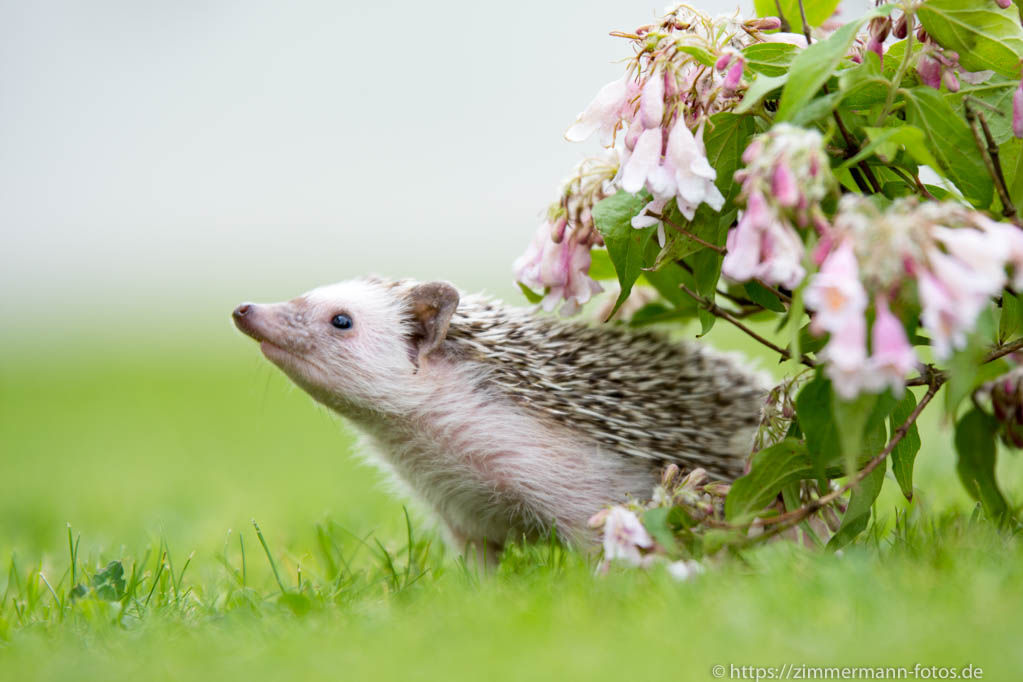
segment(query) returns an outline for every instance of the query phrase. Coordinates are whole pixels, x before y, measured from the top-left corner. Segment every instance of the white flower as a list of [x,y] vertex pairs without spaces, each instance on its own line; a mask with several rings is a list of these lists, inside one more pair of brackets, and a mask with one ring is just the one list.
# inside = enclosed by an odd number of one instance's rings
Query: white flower
[[932,234],[947,247],[949,253],[973,270],[973,278],[976,288],[992,295],[1000,291],[1006,282],[1005,265],[1011,246],[1001,231],[981,230],[964,227],[954,229],[938,225],[932,229]]
[[642,190],[648,178],[660,164],[661,159],[662,133],[660,128],[651,128],[646,130],[639,136],[634,149],[628,159],[623,165],[620,185],[626,192],[636,193]]
[[972,329],[978,315],[988,300],[986,288],[978,285],[975,273],[958,260],[933,249],[928,255],[931,271],[921,270],[918,279],[918,288],[922,305],[921,320],[930,334],[936,357],[940,360],[946,359],[953,349],[965,348],[968,332]]
[[719,211],[724,203],[724,198],[715,185],[716,171],[709,165],[702,139],[703,127],[699,128],[695,137],[686,125],[683,117],[679,117],[670,133],[666,152],[665,167],[674,180],[674,192],[679,209],[687,219],[691,220],[698,206],[702,203],[707,203],[714,211]]
[[642,549],[649,549],[654,545],[653,540],[635,513],[622,506],[614,506],[609,510],[604,523],[604,537],[603,541],[605,561],[612,561],[618,559],[622,559],[633,565],[641,565],[643,561]]
[[704,566],[697,561],[693,560],[678,560],[667,564],[666,569],[671,576],[677,580],[682,581],[705,572]]
[[629,79],[628,75],[605,85],[597,94],[584,111],[579,114],[575,123],[566,131],[565,136],[568,141],[578,142],[587,139],[595,132],[600,131],[603,144],[608,144],[615,129],[621,117],[621,111],[629,96]]

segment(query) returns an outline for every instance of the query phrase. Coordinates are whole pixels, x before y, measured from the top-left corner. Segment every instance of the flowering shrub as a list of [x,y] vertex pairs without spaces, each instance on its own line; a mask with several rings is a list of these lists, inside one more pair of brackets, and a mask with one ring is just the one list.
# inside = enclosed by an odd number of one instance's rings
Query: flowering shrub
[[[653,24],[613,34],[629,42],[633,51],[621,78],[602,87],[565,134],[570,141],[600,140],[604,153],[579,164],[515,268],[515,276],[530,299],[569,315],[603,289],[597,279],[618,279],[618,295],[604,317],[627,316],[629,324],[697,319],[704,335],[723,319],[778,353],[788,371],[765,405],[761,430],[752,446],[748,473],[730,485],[708,482],[703,472],[669,472],[651,502],[608,510],[593,519],[605,532],[605,558],[644,566],[663,556],[680,577],[695,570],[687,560],[800,528],[810,538],[839,548],[865,529],[889,465],[905,497],[913,495],[913,463],[922,442],[915,420],[939,393],[948,419],[954,421],[959,477],[986,516],[999,523],[1018,523],[995,478],[996,438],[1012,449],[1023,445],[1023,382],[1017,353],[1023,346],[1023,228],[1017,208],[1023,201],[1023,30],[1019,4],[1004,0],[896,0],[844,24],[834,12],[838,0],[800,0],[756,3],[766,16],[713,18],[683,4]],[[636,298],[637,283],[660,297]]]

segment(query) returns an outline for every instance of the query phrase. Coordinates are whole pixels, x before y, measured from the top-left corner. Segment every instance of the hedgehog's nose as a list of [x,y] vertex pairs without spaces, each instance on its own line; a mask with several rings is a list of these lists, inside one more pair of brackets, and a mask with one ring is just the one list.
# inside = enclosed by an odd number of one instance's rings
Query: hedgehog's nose
[[244,317],[249,313],[253,306],[253,304],[247,303],[243,303],[234,309],[233,313],[233,317],[237,320]]

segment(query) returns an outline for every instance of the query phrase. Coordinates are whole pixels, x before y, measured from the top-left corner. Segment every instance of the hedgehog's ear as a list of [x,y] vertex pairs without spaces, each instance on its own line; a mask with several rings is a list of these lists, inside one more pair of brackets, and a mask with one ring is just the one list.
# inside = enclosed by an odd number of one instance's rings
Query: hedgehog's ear
[[415,325],[412,338],[415,345],[413,356],[416,365],[440,346],[446,336],[452,316],[459,302],[459,294],[453,286],[445,282],[438,281],[415,285],[408,294]]

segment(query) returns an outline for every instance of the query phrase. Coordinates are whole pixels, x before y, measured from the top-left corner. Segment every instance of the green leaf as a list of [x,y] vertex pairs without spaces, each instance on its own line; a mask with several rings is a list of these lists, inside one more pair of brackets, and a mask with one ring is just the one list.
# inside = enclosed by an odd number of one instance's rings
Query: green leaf
[[848,52],[855,37],[866,18],[845,24],[824,40],[814,43],[804,50],[793,60],[783,92],[775,121],[788,121],[805,107],[834,73]]
[[988,208],[993,196],[993,185],[968,124],[954,112],[946,99],[938,91],[926,86],[905,90],[907,122],[923,131],[927,139],[929,147],[940,167],[967,199],[978,208]]
[[517,282],[517,284],[529,303],[534,304],[540,303],[543,300],[544,296],[535,292],[530,288],[521,282]]
[[689,311],[667,306],[660,303],[654,302],[645,305],[634,313],[628,320],[629,327],[641,327],[647,325],[688,320],[698,313],[694,305]]
[[108,601],[119,601],[124,595],[125,585],[123,564],[119,561],[113,560],[108,563],[105,568],[92,577],[92,585],[98,598]]
[[836,550],[848,544],[867,527],[870,518],[872,507],[884,483],[887,460],[882,460],[879,465],[853,488],[847,507],[838,530],[828,543],[827,548],[831,550]]
[[1000,343],[1004,343],[1023,334],[1023,303],[1019,296],[1006,290],[1002,296],[1002,306],[999,324],[998,338]]
[[1008,78],[1019,78],[1019,63],[1023,56],[1023,31],[1018,10],[1011,8],[1002,9],[992,0],[928,0],[917,9],[917,15],[930,37],[943,47],[958,52],[960,64],[966,69],[972,71],[992,70]]
[[1013,138],[1012,125],[1012,96],[1019,84],[1018,75],[1015,82],[998,78],[996,82],[988,82],[976,85],[966,85],[955,93],[943,93],[944,97],[958,114],[965,117],[964,101],[967,96],[987,104],[990,108],[974,105],[973,110],[984,115],[996,144],[1000,145]]
[[616,194],[599,201],[593,208],[593,216],[596,227],[602,236],[619,280],[621,292],[608,318],[614,315],[630,294],[634,284],[646,264],[644,254],[652,235],[656,228],[652,226],[641,229],[632,228],[631,219],[650,201],[647,193],[633,194],[619,190]]
[[665,507],[658,507],[648,510],[643,513],[641,517],[641,521],[643,525],[657,543],[670,553],[676,552],[678,548],[675,536],[668,524],[668,520],[671,508]]
[[829,338],[827,334],[820,336],[811,332],[809,322],[800,328],[799,333],[799,344],[801,349],[804,354],[811,353],[815,353],[821,350],[826,345]]
[[708,161],[717,173],[715,183],[728,203],[739,193],[740,185],[734,181],[734,174],[741,162],[742,153],[755,132],[755,125],[753,117],[729,112],[722,112],[711,117],[704,133],[704,145]]
[[790,122],[794,125],[804,127],[815,121],[818,121],[831,115],[836,108],[843,97],[843,93],[839,92],[834,92],[814,98],[791,117]]
[[840,451],[844,461],[845,470],[848,475],[852,475],[857,469],[857,462],[863,450],[865,432],[869,424],[869,419],[877,402],[877,396],[873,394],[861,394],[852,400],[844,400],[835,395],[832,401],[832,407],[838,432]]
[[734,482],[725,501],[725,511],[726,519],[732,522],[747,518],[761,510],[775,498],[784,486],[790,483],[814,476],[814,470],[810,463],[805,445],[796,439],[788,438],[776,444],[758,452],[753,456],[750,472]]
[[993,519],[1000,519],[1008,515],[1009,507],[997,484],[995,473],[996,455],[995,433],[998,426],[996,419],[974,407],[962,417],[956,425],[955,445],[958,456],[957,465],[957,472],[966,490],[972,497],[980,502],[988,516]]
[[751,280],[745,284],[744,288],[749,299],[767,309],[776,312],[784,313],[787,309],[779,298],[767,288],[758,282]]
[[[839,79],[839,87],[844,105],[854,108],[865,108],[886,102],[891,83],[888,78],[884,76],[876,54],[867,51],[863,62],[857,66],[844,70]],[[892,57],[886,57],[886,61],[891,61]]]
[[[1023,140],[1013,137],[999,145],[999,154],[1003,173],[1010,199],[1017,208],[1018,213],[1023,199],[1023,151]],[[1001,214],[1001,201],[999,200],[996,207],[992,209],[992,213]]]
[[[705,248],[692,256],[689,262],[692,264],[696,289],[698,293],[712,301],[715,299],[717,283],[720,277],[722,256],[715,251]],[[698,313],[702,328],[700,336],[707,334],[713,327],[717,318],[704,308],[700,308]]]
[[[913,494],[913,468],[916,455],[921,446],[921,440],[917,426],[915,422],[909,428],[905,436],[894,448],[891,453],[892,465],[893,472],[903,494],[907,499],[911,499]],[[893,438],[896,431],[906,420],[915,408],[917,403],[912,391],[906,390],[904,397],[895,406],[889,418],[890,430]]]
[[593,249],[591,252],[591,263],[588,274],[593,280],[613,280],[617,279],[617,274],[608,252],[604,249]]
[[796,398],[796,412],[800,428],[805,436],[808,454],[815,467],[815,473],[818,478],[824,478],[824,469],[837,459],[838,451],[838,433],[833,412],[831,383],[819,370],[815,377],[802,388]]
[[897,127],[887,128],[864,127],[863,131],[867,134],[869,142],[860,152],[842,164],[840,168],[848,168],[873,155],[877,155],[883,162],[888,163],[893,161],[899,149],[904,148],[913,158],[917,164],[929,166],[940,172],[940,166],[927,147],[926,137],[921,129],[911,125],[904,124]]
[[795,45],[784,43],[763,42],[750,45],[743,49],[742,53],[748,68],[755,72],[770,76],[781,76],[787,71],[798,50]]
[[706,66],[714,67],[716,63],[716,57],[705,49],[697,45],[689,44],[677,44],[676,47],[679,51],[695,57],[697,61]]
[[753,110],[763,100],[771,93],[783,87],[789,78],[789,71],[777,76],[769,76],[765,74],[761,74],[756,77],[744,94],[742,100],[739,104],[733,111],[737,114],[744,114]]
[[972,393],[979,385],[1006,371],[1004,360],[987,363],[983,363],[989,345],[996,339],[995,324],[990,306],[978,316],[975,328],[968,336],[966,347],[953,353],[948,364],[948,381],[945,387],[945,410],[947,415],[954,416],[962,400]]
[[[761,17],[770,16],[778,16],[779,6],[784,17],[790,23],[790,31],[798,33],[802,31],[802,21],[799,6],[799,0],[779,0],[776,4],[775,0],[754,0],[754,5],[757,15]],[[834,12],[840,0],[803,0],[803,6],[808,22],[812,28],[819,26],[827,20]]]
[[680,289],[680,284],[686,284],[689,288],[694,289],[695,285],[691,274],[676,263],[669,263],[658,270],[646,271],[643,276],[656,290],[678,310],[687,310],[695,315],[695,301]]

